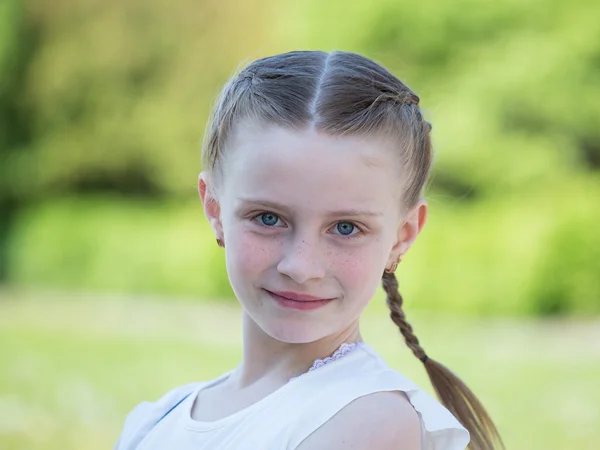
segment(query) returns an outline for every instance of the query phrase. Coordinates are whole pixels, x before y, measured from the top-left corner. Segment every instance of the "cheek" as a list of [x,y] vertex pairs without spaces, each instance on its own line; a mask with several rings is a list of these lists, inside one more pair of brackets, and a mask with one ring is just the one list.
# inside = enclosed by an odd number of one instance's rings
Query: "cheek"
[[332,267],[336,276],[345,286],[345,292],[356,292],[359,297],[366,296],[368,300],[377,287],[381,276],[379,268],[381,264],[381,253],[378,249],[371,247],[362,247],[364,248],[351,249],[339,251],[332,262]]
[[266,240],[261,238],[255,234],[243,229],[239,229],[234,232],[229,248],[228,257],[228,265],[231,271],[248,276],[259,274],[267,268],[275,264],[278,244],[274,239]]

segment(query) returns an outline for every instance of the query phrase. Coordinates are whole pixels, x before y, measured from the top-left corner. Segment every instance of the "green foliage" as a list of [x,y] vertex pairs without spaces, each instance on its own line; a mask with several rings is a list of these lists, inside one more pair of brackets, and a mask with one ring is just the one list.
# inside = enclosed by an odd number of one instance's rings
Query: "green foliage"
[[[155,196],[168,195],[192,197],[199,166],[200,138],[212,99],[232,68],[247,54],[248,46],[242,41],[234,47],[217,36],[237,36],[246,18],[230,16],[226,6],[186,0],[174,4],[143,0],[94,2],[80,1],[52,3],[25,1],[36,31],[42,36],[24,78],[20,101],[29,104],[30,112],[24,120],[31,124],[33,144],[27,153],[10,155],[12,184],[23,199],[39,198],[40,190],[46,195],[95,190]],[[253,27],[246,23],[245,30],[258,37],[260,32],[252,33]]]
[[[21,49],[19,43],[19,37],[21,37],[22,26],[20,4],[17,0],[5,0],[0,5],[0,97],[1,101],[0,104],[3,108],[2,114],[3,124],[7,114],[5,109],[7,105],[10,92],[15,86],[15,70]],[[6,136],[7,129],[3,127],[0,136]]]
[[[555,177],[598,169],[600,162],[600,109],[600,28],[594,23],[600,9],[597,2],[583,0],[567,3],[551,0],[519,1],[505,0],[491,5],[485,0],[431,1],[322,2],[310,1],[277,9],[275,3],[261,2],[260,15],[253,0],[241,2],[235,15],[224,6],[187,0],[172,5],[156,1],[141,1],[89,3],[81,0],[62,4],[26,3],[35,27],[30,32],[42,35],[27,70],[21,94],[31,113],[22,119],[31,125],[34,141],[28,158],[12,155],[12,183],[26,199],[37,196],[37,191],[65,193],[93,189],[160,195],[192,196],[195,177],[199,167],[199,143],[209,107],[218,88],[241,60],[298,47],[341,48],[363,52],[390,67],[422,96],[424,106],[430,113],[438,150],[438,171],[445,173],[441,189],[451,184],[486,195],[503,195],[508,190],[524,190],[532,184],[551,183]],[[337,21],[340,9],[345,11],[345,21]]]
[[541,189],[492,201],[452,205],[433,196],[429,199],[430,215],[427,223],[398,273],[402,292],[409,308],[421,308],[433,311],[448,311],[484,315],[587,315],[600,313],[599,291],[600,287],[599,265],[600,234],[596,225],[600,222],[600,210],[588,206],[600,203],[599,183],[592,179],[556,183],[552,190]]
[[[590,196],[580,195],[573,195],[568,197],[571,206],[556,219],[556,223],[548,240],[548,244],[540,253],[542,264],[535,280],[531,300],[532,313],[538,315],[557,315],[576,314],[584,316],[589,315],[596,315],[600,313],[600,209],[589,207]],[[596,205],[600,205],[600,197],[596,196],[593,200]]]
[[9,251],[9,278],[17,283],[129,292],[157,292],[195,296],[217,296],[232,298],[224,264],[223,251],[216,244],[199,203],[167,204],[111,201],[93,198],[73,198],[34,207],[24,211],[18,220]]
[[[13,172],[14,162],[18,159],[23,146],[27,143],[29,135],[28,126],[24,117],[25,111],[19,97],[23,89],[23,77],[26,70],[26,64],[30,55],[33,36],[31,30],[27,29],[23,19],[24,13],[19,0],[3,0],[0,4],[0,213],[2,203],[16,194],[12,182],[16,180]],[[0,228],[2,227],[3,217],[0,216]]]

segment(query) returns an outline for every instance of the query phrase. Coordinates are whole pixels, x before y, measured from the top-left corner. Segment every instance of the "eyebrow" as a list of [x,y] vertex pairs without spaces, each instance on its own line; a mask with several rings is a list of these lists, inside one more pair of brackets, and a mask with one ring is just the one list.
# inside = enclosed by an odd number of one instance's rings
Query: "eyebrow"
[[[342,216],[347,217],[354,217],[363,216],[378,217],[383,216],[384,213],[365,210],[351,209],[347,209],[343,210],[338,210],[329,212],[325,215],[332,217]],[[238,199],[243,202],[248,203],[254,204],[262,206],[266,208],[270,208],[286,212],[291,212],[290,208],[282,204],[272,201],[262,200],[258,199],[244,198],[242,197]]]

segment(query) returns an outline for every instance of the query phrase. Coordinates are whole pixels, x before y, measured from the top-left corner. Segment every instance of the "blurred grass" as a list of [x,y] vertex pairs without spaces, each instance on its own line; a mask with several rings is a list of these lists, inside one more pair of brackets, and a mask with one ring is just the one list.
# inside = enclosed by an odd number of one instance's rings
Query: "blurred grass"
[[[155,399],[171,388],[191,381],[211,378],[235,366],[240,356],[240,310],[231,304],[140,298],[111,295],[80,295],[52,292],[4,290],[0,295],[0,448],[14,450],[101,449],[112,448],[128,411],[139,401]],[[408,309],[408,317],[427,352],[457,372],[480,398],[496,422],[509,449],[545,450],[573,448],[588,450],[600,448],[600,321],[472,318],[415,313]],[[432,390],[420,364],[402,344],[397,331],[378,305],[372,304],[364,315],[363,335],[392,365],[432,394]]]

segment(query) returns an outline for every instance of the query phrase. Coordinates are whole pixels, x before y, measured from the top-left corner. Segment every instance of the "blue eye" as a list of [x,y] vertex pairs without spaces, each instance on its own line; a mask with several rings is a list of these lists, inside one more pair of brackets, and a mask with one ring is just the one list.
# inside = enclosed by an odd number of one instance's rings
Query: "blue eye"
[[257,216],[256,216],[261,223],[266,226],[274,226],[279,221],[279,217],[275,214],[271,213],[263,213]]
[[355,229],[356,228],[354,224],[350,222],[339,222],[336,226],[336,230],[342,235],[347,236],[351,235]]

